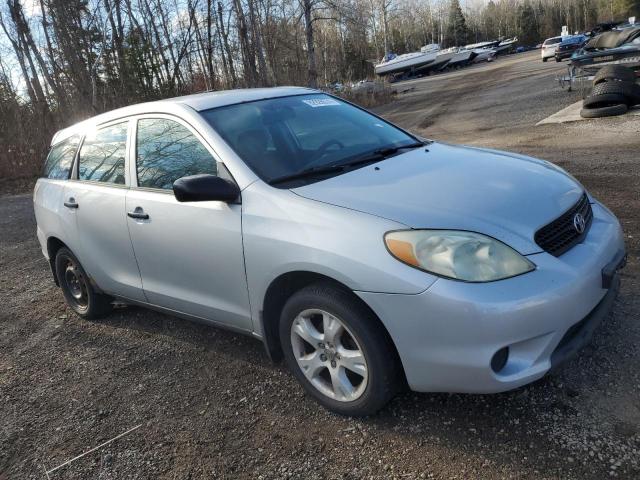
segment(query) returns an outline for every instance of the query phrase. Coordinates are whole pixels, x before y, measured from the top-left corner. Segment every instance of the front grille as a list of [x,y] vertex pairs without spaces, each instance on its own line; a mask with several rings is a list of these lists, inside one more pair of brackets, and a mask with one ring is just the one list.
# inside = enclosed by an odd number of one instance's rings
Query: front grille
[[[561,255],[583,240],[587,234],[592,222],[593,216],[592,209],[587,196],[586,192],[575,205],[558,218],[537,231],[534,238],[536,243],[547,252],[557,257]],[[585,222],[585,228],[583,232],[579,234],[574,225],[574,216],[580,212]]]

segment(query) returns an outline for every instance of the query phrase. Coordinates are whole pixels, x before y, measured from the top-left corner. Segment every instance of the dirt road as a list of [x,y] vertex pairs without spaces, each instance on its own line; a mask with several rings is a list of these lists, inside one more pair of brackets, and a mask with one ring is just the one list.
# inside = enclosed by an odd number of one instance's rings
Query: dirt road
[[403,394],[376,417],[358,420],[337,417],[321,409],[307,397],[281,365],[270,365],[259,341],[135,308],[122,308],[101,322],[82,322],[67,309],[37,246],[30,196],[1,197],[0,203],[0,479],[46,478],[45,472],[139,424],[139,429],[49,475],[51,479],[316,478],[566,479],[639,478],[640,474],[640,289],[638,282],[640,225],[640,122],[616,119],[582,122],[573,125],[534,127],[535,123],[577,99],[556,87],[553,77],[563,68],[531,54],[515,56],[469,70],[410,82],[416,89],[378,111],[408,128],[440,140],[506,148],[552,160],[570,171],[617,214],[624,224],[630,258],[614,313],[597,331],[593,344],[557,373],[521,390],[497,395]]

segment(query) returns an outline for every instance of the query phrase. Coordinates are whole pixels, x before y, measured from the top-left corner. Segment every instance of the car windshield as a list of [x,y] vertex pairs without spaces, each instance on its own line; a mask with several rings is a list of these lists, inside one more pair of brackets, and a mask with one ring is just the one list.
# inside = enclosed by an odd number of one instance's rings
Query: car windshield
[[280,180],[295,176],[298,181],[304,176],[303,184],[344,173],[347,169],[343,167],[349,163],[360,166],[366,164],[368,159],[375,161],[397,153],[399,149],[420,146],[416,139],[394,126],[358,108],[331,96],[323,94],[310,94],[274,98],[226,106],[200,112],[208,122],[223,138],[252,170],[266,182],[279,185]]

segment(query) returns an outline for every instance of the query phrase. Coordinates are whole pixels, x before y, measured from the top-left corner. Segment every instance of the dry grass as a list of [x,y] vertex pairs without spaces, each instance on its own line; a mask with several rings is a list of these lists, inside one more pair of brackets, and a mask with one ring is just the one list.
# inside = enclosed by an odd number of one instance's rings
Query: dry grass
[[389,103],[395,99],[396,94],[396,90],[384,83],[372,83],[371,87],[366,89],[350,88],[338,93],[339,96],[364,108],[371,108]]
[[0,178],[0,196],[16,195],[33,191],[36,182],[38,177],[36,176],[27,176],[29,177],[9,178]]

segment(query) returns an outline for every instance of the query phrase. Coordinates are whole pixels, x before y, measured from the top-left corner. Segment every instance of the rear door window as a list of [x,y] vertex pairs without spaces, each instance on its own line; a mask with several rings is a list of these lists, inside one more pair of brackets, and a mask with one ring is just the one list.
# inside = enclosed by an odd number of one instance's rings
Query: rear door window
[[137,131],[136,162],[138,181],[138,187],[161,189],[172,189],[174,181],[185,176],[200,174],[218,175],[218,169],[217,162],[196,136],[182,124],[172,120],[161,118],[145,118],[138,121]]
[[53,146],[50,151],[45,162],[43,177],[51,179],[68,179],[78,147],[80,139],[80,136],[73,136]]
[[86,136],[80,151],[78,176],[79,180],[84,180],[125,185],[125,162],[127,131],[128,121],[120,123],[99,129]]

